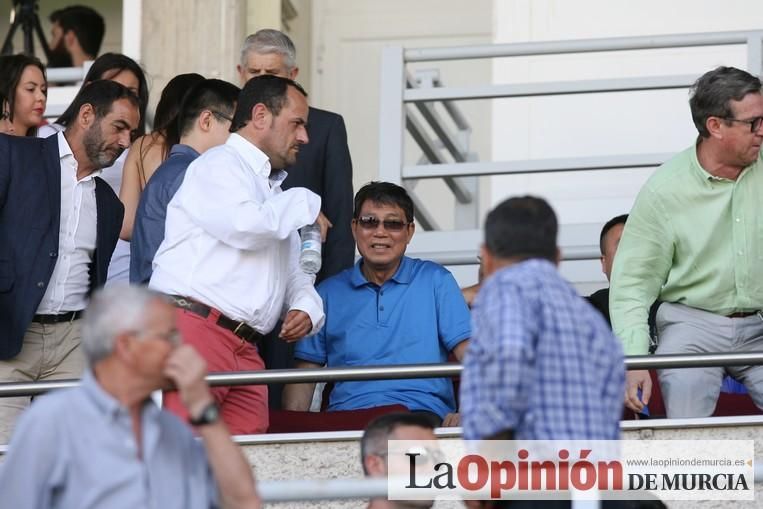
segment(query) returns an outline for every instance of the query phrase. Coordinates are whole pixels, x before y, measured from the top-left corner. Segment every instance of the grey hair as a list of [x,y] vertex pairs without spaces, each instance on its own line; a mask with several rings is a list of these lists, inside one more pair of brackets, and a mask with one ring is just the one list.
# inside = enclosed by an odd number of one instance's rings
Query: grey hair
[[130,286],[123,284],[117,284],[105,288],[94,293],[84,314],[82,336],[82,343],[84,352],[90,366],[110,355],[113,351],[117,337],[121,334],[132,331],[141,331],[145,325],[147,313],[150,305],[158,299],[163,299],[162,295],[141,286]]
[[706,126],[707,119],[712,116],[724,119],[733,118],[734,112],[731,107],[731,101],[741,101],[747,94],[760,94],[762,85],[759,78],[745,71],[735,68],[721,66],[702,75],[691,88],[690,107],[694,124],[702,138],[708,138],[710,134]]
[[293,70],[296,66],[296,48],[292,41],[287,35],[280,31],[272,29],[262,29],[248,36],[245,40],[241,50],[240,61],[243,68],[247,63],[247,55],[251,52],[259,54],[268,54],[275,53],[284,56],[284,63],[288,71]]

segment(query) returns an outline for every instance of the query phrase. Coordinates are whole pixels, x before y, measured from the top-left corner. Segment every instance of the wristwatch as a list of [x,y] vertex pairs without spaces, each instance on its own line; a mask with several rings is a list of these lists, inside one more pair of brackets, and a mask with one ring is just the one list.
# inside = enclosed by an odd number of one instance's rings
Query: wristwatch
[[197,418],[190,417],[189,421],[191,425],[198,426],[212,424],[218,421],[220,417],[220,411],[219,406],[214,402],[207,404]]

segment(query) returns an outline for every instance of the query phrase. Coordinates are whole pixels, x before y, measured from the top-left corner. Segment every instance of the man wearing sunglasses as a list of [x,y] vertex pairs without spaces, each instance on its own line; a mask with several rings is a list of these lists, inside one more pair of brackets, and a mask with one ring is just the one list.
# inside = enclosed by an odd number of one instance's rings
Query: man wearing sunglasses
[[187,167],[201,154],[210,148],[223,144],[227,140],[235,105],[240,89],[234,85],[218,79],[207,79],[195,85],[186,95],[182,103],[178,118],[180,134],[180,142],[172,147],[168,157],[157,169],[142,192],[136,215],[130,246],[130,283],[148,284],[151,276],[153,259],[164,237],[167,206],[182,183]]
[[[759,351],[763,349],[763,207],[760,196],[763,185],[763,160],[760,153],[763,140],[763,98],[760,80],[747,72],[729,67],[720,67],[702,75],[693,86],[690,104],[693,121],[699,133],[696,143],[657,169],[639,193],[623,232],[612,271],[610,295],[610,310],[614,332],[622,339],[626,355],[644,355],[648,352],[649,338],[647,317],[651,303],[658,299],[663,302],[656,315],[658,338],[657,354],[673,354]],[[724,370],[745,384],[758,408],[763,408],[763,366],[732,366],[685,369],[664,369],[657,373],[669,418],[710,416],[715,410]],[[626,405],[637,412],[648,402],[651,391],[651,382],[648,371],[627,372]]]
[[[317,335],[295,344],[295,357],[300,368],[405,364],[444,363],[451,352],[460,362],[470,335],[469,311],[454,278],[444,267],[432,262],[405,257],[406,247],[415,233],[413,203],[405,189],[392,183],[371,182],[359,190],[355,197],[352,230],[361,258],[354,266],[323,282],[318,289],[324,303],[327,322]],[[352,410],[399,404],[413,411],[431,414],[438,424],[458,425],[451,379],[428,379],[337,382],[330,395],[329,410]],[[315,384],[294,384],[284,390],[284,408],[291,410],[308,410]]]

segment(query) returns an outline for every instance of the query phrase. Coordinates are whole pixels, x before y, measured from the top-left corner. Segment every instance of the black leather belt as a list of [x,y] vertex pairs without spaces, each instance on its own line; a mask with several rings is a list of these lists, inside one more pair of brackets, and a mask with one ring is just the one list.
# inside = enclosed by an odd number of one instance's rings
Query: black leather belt
[[71,311],[66,313],[60,314],[35,314],[33,318],[32,322],[43,324],[52,324],[66,322],[71,322],[78,319],[82,317],[82,310],[78,311]]
[[727,315],[726,316],[726,317],[731,318],[745,318],[750,316],[755,315],[760,313],[760,311],[751,311],[749,312],[739,312]]
[[[232,320],[221,313],[215,324],[231,332],[238,337],[256,346],[258,342],[265,338],[263,335],[244,322]],[[213,308],[192,299],[186,297],[175,295],[169,295],[172,304],[179,308],[189,311],[202,317],[207,319]]]

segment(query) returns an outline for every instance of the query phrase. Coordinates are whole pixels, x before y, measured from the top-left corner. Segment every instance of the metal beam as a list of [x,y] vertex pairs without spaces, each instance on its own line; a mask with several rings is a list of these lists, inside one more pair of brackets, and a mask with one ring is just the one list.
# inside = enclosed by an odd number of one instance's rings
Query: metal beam
[[[344,381],[435,378],[459,376],[463,369],[462,365],[455,363],[433,363],[431,364],[410,364],[375,366],[247,371],[208,374],[206,379],[210,386],[224,386],[257,385],[273,383],[296,383]],[[729,366],[763,365],[763,352],[743,353],[691,354],[647,355],[625,357],[625,366],[627,370]],[[63,380],[43,382],[12,382],[0,383],[0,397],[35,395],[54,389],[78,386],[79,380]]]
[[445,164],[445,159],[440,156],[438,148],[433,141],[428,137],[425,129],[419,120],[414,116],[407,112],[405,120],[407,130],[422,151],[427,160],[432,164]]
[[403,90],[405,86],[405,72],[403,58],[403,49],[399,47],[385,47],[382,51],[382,65],[380,91],[379,130],[379,176],[380,180],[401,184],[400,169],[404,162],[404,148],[403,139],[405,128],[405,112],[402,100]]
[[647,50],[653,49],[745,44],[749,36],[763,33],[759,31],[734,31],[730,32],[706,33],[590,39],[549,41],[543,42],[515,43],[492,45],[480,45],[461,47],[439,47],[407,49],[404,54],[405,62],[417,62],[528,56],[614,51]]
[[428,210],[426,206],[414,191],[415,182],[410,181],[403,182],[403,186],[408,190],[411,199],[414,205],[414,217],[419,226],[424,230],[440,230],[438,223]]
[[429,165],[412,165],[404,166],[402,172],[402,179],[422,179],[448,177],[483,176],[490,175],[540,173],[551,172],[654,167],[661,165],[675,154],[661,153],[654,154],[635,154],[618,156],[614,155],[571,158],[561,158],[462,163],[435,164]]
[[747,42],[747,71],[756,76],[763,76],[763,35],[758,34],[756,35],[751,35]]
[[467,87],[447,87],[427,89],[406,89],[403,93],[404,102],[462,100],[530,97],[560,95],[660,90],[691,87],[698,75],[680,75],[673,76],[640,77],[609,79],[547,82],[487,85]]
[[[431,162],[441,164],[445,160],[440,156],[438,148],[432,140],[427,135],[426,131],[417,118],[409,112],[406,116],[406,126],[409,132],[424,153],[425,157]],[[454,178],[445,176],[444,180],[446,184],[450,189],[459,203],[469,203],[472,199],[472,194],[465,186]],[[414,207],[416,211],[421,210],[421,206]],[[430,222],[431,215],[429,218],[424,218],[426,222]],[[436,229],[434,228],[425,228],[428,229]],[[424,226],[424,221],[421,225]]]

